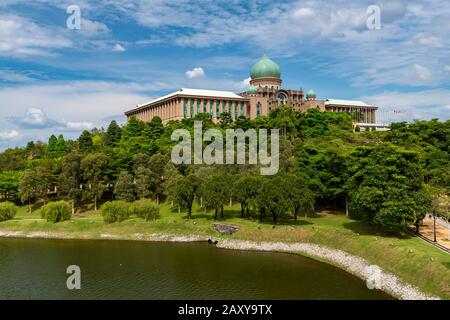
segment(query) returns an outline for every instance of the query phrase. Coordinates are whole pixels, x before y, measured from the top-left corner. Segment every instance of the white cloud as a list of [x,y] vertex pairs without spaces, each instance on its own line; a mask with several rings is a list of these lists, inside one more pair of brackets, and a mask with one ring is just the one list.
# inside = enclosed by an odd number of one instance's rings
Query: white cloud
[[420,78],[420,79],[425,80],[426,80],[430,79],[431,75],[431,73],[429,69],[419,64],[414,64],[414,67],[416,72]]
[[29,82],[34,80],[33,78],[25,74],[17,72],[10,70],[0,70],[0,80],[8,82],[15,82],[20,83]]
[[430,36],[423,33],[421,33],[414,38],[417,42],[417,43],[428,48],[441,48],[445,47],[445,41],[442,39],[438,37],[434,36]]
[[65,123],[68,129],[81,130],[90,130],[94,128],[95,127],[94,123],[90,122],[70,122],[70,121]]
[[107,25],[101,22],[96,21],[92,21],[88,19],[82,18],[81,21],[81,30],[80,30],[82,34],[90,37],[102,35],[104,35],[110,32],[110,31]]
[[450,72],[450,65],[446,65],[444,68],[445,71]]
[[298,8],[293,14],[294,17],[296,18],[300,18],[309,17],[314,15],[314,10],[313,10],[310,8]]
[[249,77],[243,80],[238,83],[238,86],[243,89],[247,89],[250,85],[250,81],[252,79]]
[[54,127],[58,125],[58,122],[47,117],[47,116],[43,110],[38,108],[28,108],[24,115],[19,117],[15,116],[9,118],[9,122],[22,128],[27,129],[41,129]]
[[195,67],[194,69],[186,71],[186,73],[185,73],[188,78],[191,79],[197,78],[205,76],[205,72],[204,72],[203,68],[199,67]]
[[416,119],[427,119],[438,118],[444,121],[450,119],[450,108],[448,108],[448,103],[450,100],[450,90],[442,89],[434,89],[430,90],[427,90],[411,92],[403,92],[391,91],[369,96],[364,96],[357,98],[359,99],[379,107],[380,109],[378,118],[383,115],[383,110],[393,110],[400,111],[395,114],[390,113],[384,115],[392,118],[397,117],[395,120],[410,121]]
[[16,140],[21,138],[21,136],[19,132],[15,130],[11,130],[13,131],[0,132],[0,140]]
[[30,20],[16,15],[0,15],[0,56],[23,56],[46,55],[50,54],[50,49],[66,48],[72,46],[72,42],[68,39],[58,35],[58,32],[51,28],[42,28]]
[[126,50],[126,48],[122,45],[118,43],[116,44],[115,44],[112,50],[115,52],[125,52]]

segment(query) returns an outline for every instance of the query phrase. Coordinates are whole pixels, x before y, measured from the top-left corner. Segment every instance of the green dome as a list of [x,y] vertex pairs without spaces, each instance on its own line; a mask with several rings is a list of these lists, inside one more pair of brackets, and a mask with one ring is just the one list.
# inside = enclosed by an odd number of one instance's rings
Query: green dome
[[281,76],[281,72],[279,66],[275,62],[268,58],[268,57],[265,53],[262,58],[257,62],[255,63],[251,69],[251,77],[252,79],[269,77],[276,78],[280,78]]
[[258,88],[254,86],[250,86],[248,90],[247,89],[247,93],[251,94],[255,94],[258,93]]
[[307,92],[306,97],[309,98],[315,98],[316,96],[316,92],[313,90],[311,89]]

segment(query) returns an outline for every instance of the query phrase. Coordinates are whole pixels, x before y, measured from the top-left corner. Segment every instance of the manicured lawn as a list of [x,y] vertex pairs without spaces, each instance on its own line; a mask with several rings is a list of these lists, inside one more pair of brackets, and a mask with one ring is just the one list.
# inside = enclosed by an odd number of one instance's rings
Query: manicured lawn
[[436,295],[446,299],[450,299],[450,255],[443,252],[415,237],[401,237],[383,234],[372,227],[361,222],[352,220],[340,213],[323,211],[312,217],[307,218],[303,217],[297,222],[291,220],[280,221],[277,226],[273,227],[269,216],[264,223],[259,223],[257,219],[249,221],[240,219],[239,207],[226,208],[225,217],[226,222],[240,225],[240,230],[232,236],[222,236],[211,228],[214,222],[212,212],[204,213],[201,208],[195,207],[192,221],[187,219],[187,213],[172,212],[167,204],[162,204],[161,209],[161,215],[159,219],[147,222],[141,219],[134,218],[118,223],[106,225],[98,213],[90,211],[78,215],[73,220],[55,224],[49,223],[41,219],[39,210],[34,211],[30,216],[26,207],[20,208],[18,215],[12,220],[0,223],[0,231],[51,232],[70,235],[75,238],[86,239],[98,239],[105,235],[112,235],[118,238],[126,240],[136,239],[136,234],[151,234],[204,235],[218,237],[230,237],[236,239],[260,241],[309,242],[320,244],[343,250],[355,255],[363,257],[371,263],[378,265],[387,271],[394,273],[407,282],[417,286],[425,292]]

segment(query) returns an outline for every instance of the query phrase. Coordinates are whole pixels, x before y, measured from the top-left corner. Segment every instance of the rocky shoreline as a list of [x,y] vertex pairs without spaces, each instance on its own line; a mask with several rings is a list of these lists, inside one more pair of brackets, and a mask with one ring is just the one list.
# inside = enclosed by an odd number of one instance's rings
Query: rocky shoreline
[[365,281],[369,289],[379,289],[387,293],[396,298],[403,300],[436,300],[441,298],[422,293],[417,287],[405,283],[392,273],[385,272],[379,267],[371,264],[363,258],[355,256],[341,250],[331,248],[320,245],[308,243],[259,242],[239,240],[231,240],[216,238],[212,239],[206,236],[192,236],[161,234],[143,234],[135,233],[126,238],[110,234],[100,234],[99,238],[86,237],[80,236],[75,237],[69,234],[46,232],[0,231],[0,237],[9,238],[24,238],[90,240],[102,239],[109,240],[127,240],[157,242],[204,242],[209,241],[215,243],[218,248],[226,249],[260,251],[281,252],[297,254],[303,255],[338,267],[351,274]]

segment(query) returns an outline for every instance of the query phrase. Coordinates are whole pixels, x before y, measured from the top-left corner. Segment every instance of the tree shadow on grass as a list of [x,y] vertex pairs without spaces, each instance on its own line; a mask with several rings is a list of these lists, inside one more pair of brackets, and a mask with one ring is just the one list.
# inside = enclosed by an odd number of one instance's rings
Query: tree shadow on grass
[[267,224],[279,226],[294,226],[311,225],[315,223],[313,223],[303,219],[294,220],[286,219],[278,220],[276,224],[275,225],[272,219],[265,218],[262,223],[265,224]]
[[406,233],[389,233],[382,231],[378,226],[370,225],[363,221],[354,220],[354,221],[342,224],[342,226],[347,229],[352,231],[356,234],[363,235],[369,235],[381,237],[385,238],[408,239],[413,237],[413,235]]
[[450,262],[442,262],[443,265],[448,269],[450,269]]

